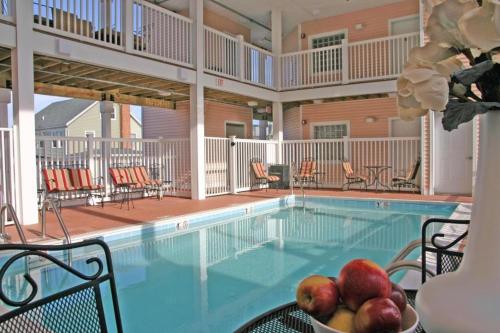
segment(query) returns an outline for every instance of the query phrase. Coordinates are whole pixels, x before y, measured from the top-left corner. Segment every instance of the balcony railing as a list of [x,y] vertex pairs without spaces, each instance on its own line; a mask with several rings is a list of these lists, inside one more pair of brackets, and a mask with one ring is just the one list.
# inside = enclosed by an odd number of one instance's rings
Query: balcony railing
[[0,0],[0,18],[1,20],[12,21],[13,17],[13,9],[12,4],[13,6],[13,0]]
[[[419,33],[392,36],[350,43],[346,39],[339,45],[278,55],[245,42],[242,36],[232,36],[209,27],[204,27],[204,72],[275,90],[290,90],[370,81],[394,79],[400,74],[412,48],[419,45]],[[193,21],[190,19],[145,0],[33,0],[34,20],[34,27],[39,30],[147,57],[188,67],[194,68],[193,45]],[[13,0],[1,0],[0,19],[7,20],[12,18]]]

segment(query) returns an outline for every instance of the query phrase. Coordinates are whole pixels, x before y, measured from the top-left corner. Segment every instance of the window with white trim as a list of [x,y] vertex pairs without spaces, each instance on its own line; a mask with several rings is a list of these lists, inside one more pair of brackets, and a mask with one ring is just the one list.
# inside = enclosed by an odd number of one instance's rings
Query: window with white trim
[[337,124],[314,125],[314,139],[340,139],[344,137],[344,136],[348,136],[348,123],[339,123]]
[[[342,68],[342,49],[338,49],[333,51],[331,50],[320,51],[313,54],[313,71],[314,73],[326,71],[339,70]],[[342,40],[346,38],[345,32],[341,32],[330,35],[313,38],[311,40],[311,48],[314,49],[323,48],[342,44]]]
[[[336,123],[334,124],[323,124],[313,125],[313,135],[314,139],[341,139],[345,136],[348,136],[348,123]],[[344,145],[341,143],[333,145],[333,149],[322,153],[324,154],[323,158],[324,160],[337,161],[341,161],[344,157]]]

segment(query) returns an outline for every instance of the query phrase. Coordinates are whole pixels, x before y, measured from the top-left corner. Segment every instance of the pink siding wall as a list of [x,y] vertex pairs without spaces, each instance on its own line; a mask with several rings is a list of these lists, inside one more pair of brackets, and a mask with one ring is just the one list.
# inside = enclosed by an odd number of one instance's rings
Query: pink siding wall
[[283,49],[282,50],[283,53],[289,53],[299,51],[299,47],[298,42],[299,41],[298,34],[298,28],[296,27],[293,31],[283,38],[282,45]]
[[[305,37],[302,41],[302,49],[308,49],[310,36],[344,29],[348,29],[348,40],[352,42],[389,36],[389,20],[392,19],[412,15],[418,15],[419,11],[419,4],[418,0],[405,0],[397,3],[358,11],[302,23],[301,30]],[[283,48],[286,50],[293,49],[296,44],[297,32],[296,30],[290,33],[285,39]],[[365,27],[360,30],[355,30],[355,24],[362,23]]]
[[231,122],[244,123],[246,131],[246,138],[252,138],[252,122],[253,116],[251,108],[210,101],[206,101],[205,108],[205,135],[213,137],[225,137],[225,121]]
[[177,103],[177,110],[155,108],[143,107],[142,117],[143,129],[143,138],[150,139],[161,137],[169,139],[172,138],[189,138],[189,120],[188,103]]
[[[164,138],[189,138],[189,102],[178,102],[176,110],[153,108],[143,108],[142,120],[143,124],[143,134],[144,138],[157,138],[161,136]],[[232,121],[245,124],[247,138],[252,138],[252,111],[250,108],[209,101],[205,102],[205,135],[215,137],[225,137],[225,121]]]
[[[398,116],[396,102],[396,98],[392,97],[383,98],[343,101],[329,103],[305,105],[302,106],[302,119],[307,121],[307,124],[302,126],[304,139],[312,139],[311,127],[315,123],[319,123],[339,121],[349,121],[350,133],[350,137],[385,137],[389,136],[389,118]],[[375,117],[376,121],[373,123],[366,123],[365,119],[369,116]]]
[[[251,38],[251,30],[237,22],[231,20],[214,12],[204,9],[204,24],[210,27],[219,31],[229,33],[233,35],[243,35],[245,41],[250,42]],[[183,10],[178,13],[184,16],[189,16],[189,10]]]
[[301,130],[301,126],[302,128],[301,122],[300,107],[294,107],[285,111],[283,116],[284,126],[284,140],[298,140],[302,138]]

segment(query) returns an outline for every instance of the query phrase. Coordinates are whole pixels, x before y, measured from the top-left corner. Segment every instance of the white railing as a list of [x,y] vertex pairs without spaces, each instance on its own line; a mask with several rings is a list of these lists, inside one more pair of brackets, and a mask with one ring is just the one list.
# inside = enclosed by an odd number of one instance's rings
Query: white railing
[[38,29],[95,43],[103,44],[113,47],[120,47],[124,42],[122,19],[124,0],[33,0],[34,18],[35,27]]
[[345,182],[341,161],[345,159],[349,160],[357,173],[369,176],[368,166],[380,165],[390,167],[380,175],[381,182],[389,185],[393,177],[406,175],[420,154],[420,138],[416,137],[400,138],[347,138],[332,140],[310,140],[284,141],[282,150],[283,156],[283,163],[300,167],[300,161],[306,158],[316,159],[320,186],[337,188],[342,186]]
[[419,46],[419,33],[409,34],[399,35],[358,42],[349,44],[349,81],[363,81],[367,80],[395,78],[401,73],[408,57],[409,51],[414,47]]
[[268,88],[277,88],[275,73],[276,73],[276,59],[272,53],[263,49],[254,46],[248,43],[244,43],[243,50],[244,59],[242,59],[243,63],[243,80],[254,84]]
[[401,72],[407,60],[409,52],[412,48],[419,45],[419,33],[413,33],[368,40],[352,43],[345,41],[340,45],[284,54],[280,56],[281,76],[281,89],[286,90],[356,82],[396,78]]
[[205,32],[204,36],[205,40],[205,59],[204,61],[205,71],[211,73],[232,78],[238,78],[240,71],[239,67],[240,49],[239,45],[240,43],[238,39],[229,35],[216,30],[209,27],[205,26],[204,30]]
[[59,137],[37,136],[37,154],[38,188],[43,188],[42,168],[90,168],[94,178],[99,179],[111,189],[112,183],[108,173],[108,167],[145,166],[152,178],[172,182],[172,195],[186,196],[190,189],[190,148],[189,139],[130,139],[82,137]]
[[342,59],[342,46],[338,45],[329,47],[285,54],[281,56],[281,89],[285,90],[339,83],[342,82],[342,70],[343,66]]
[[15,192],[15,181],[14,158],[13,154],[14,150],[13,131],[11,128],[0,128],[0,205],[4,205],[7,203],[11,203],[16,209]]
[[132,20],[133,26],[134,50],[141,54],[145,54],[152,57],[171,61],[184,65],[192,66],[193,62],[192,53],[192,20],[190,19],[143,0],[133,0],[133,16]]
[[13,0],[0,0],[0,19],[3,20],[12,21],[13,17],[13,12],[12,14],[13,9],[12,4],[13,6]]
[[230,141],[226,138],[205,137],[205,169],[206,195],[209,196],[225,194],[230,193],[229,162],[229,153]]
[[246,191],[251,189],[255,184],[255,177],[250,164],[252,159],[258,159],[266,166],[277,163],[278,145],[277,141],[252,140],[244,139],[235,139],[233,148],[235,152],[236,187],[236,191]]

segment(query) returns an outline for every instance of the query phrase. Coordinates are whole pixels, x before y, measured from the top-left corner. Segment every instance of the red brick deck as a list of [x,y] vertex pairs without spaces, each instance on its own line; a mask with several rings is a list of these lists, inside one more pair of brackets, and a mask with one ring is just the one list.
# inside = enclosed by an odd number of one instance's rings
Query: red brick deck
[[[150,223],[164,218],[177,216],[209,210],[227,207],[234,205],[249,203],[291,194],[289,190],[270,190],[266,191],[260,191],[246,192],[235,195],[228,195],[208,198],[207,200],[199,201],[181,198],[166,197],[161,201],[151,198],[135,200],[135,208],[127,210],[125,206],[122,210],[119,203],[106,203],[104,208],[97,206],[80,206],[62,209],[63,218],[72,237],[88,233],[93,233],[135,225]],[[306,195],[314,195],[344,197],[394,199],[410,200],[433,201],[463,202],[468,203],[472,202],[472,197],[456,196],[426,196],[404,193],[382,193],[351,191],[317,190],[306,190]],[[59,228],[53,213],[47,212],[47,236],[51,238],[62,238],[63,234]],[[26,226],[25,231],[28,239],[34,241],[40,237],[40,224]],[[7,226],[7,233],[13,236],[13,240],[17,240],[17,234],[13,226]],[[301,194],[297,190],[294,194]]]

